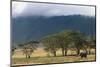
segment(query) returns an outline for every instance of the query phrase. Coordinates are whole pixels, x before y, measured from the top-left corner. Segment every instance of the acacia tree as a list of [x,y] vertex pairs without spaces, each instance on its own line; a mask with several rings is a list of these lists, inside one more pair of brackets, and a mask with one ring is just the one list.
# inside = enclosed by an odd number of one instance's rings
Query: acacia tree
[[45,48],[45,51],[50,52],[52,55],[53,53],[54,58],[56,55],[56,51],[58,50],[59,46],[57,45],[58,43],[58,39],[56,38],[56,34],[48,36],[47,36],[42,39],[41,41],[43,44]]
[[88,54],[91,54],[91,50],[90,52],[91,48],[95,49],[96,47],[96,40],[95,36],[88,36],[87,39],[88,44],[87,45],[88,50]]
[[66,31],[60,32],[58,36],[59,41],[59,45],[62,50],[62,56],[67,56],[67,52],[70,44],[71,42],[71,36],[70,35],[71,31],[67,30]]
[[71,34],[72,40],[74,43],[77,50],[77,55],[81,54],[80,53],[80,49],[84,47],[85,46],[84,42],[85,44],[85,35],[78,31],[73,31]]
[[30,58],[32,53],[34,52],[34,49],[35,51],[38,46],[37,44],[39,43],[35,41],[29,41],[29,42],[22,44],[19,45],[22,49],[23,54],[27,57],[25,58]]

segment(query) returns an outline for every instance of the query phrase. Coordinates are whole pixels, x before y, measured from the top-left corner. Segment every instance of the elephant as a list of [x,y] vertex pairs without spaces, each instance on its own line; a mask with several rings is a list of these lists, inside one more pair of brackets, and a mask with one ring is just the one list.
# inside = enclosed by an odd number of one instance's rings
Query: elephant
[[80,52],[81,59],[82,58],[87,58],[87,51],[84,51]]

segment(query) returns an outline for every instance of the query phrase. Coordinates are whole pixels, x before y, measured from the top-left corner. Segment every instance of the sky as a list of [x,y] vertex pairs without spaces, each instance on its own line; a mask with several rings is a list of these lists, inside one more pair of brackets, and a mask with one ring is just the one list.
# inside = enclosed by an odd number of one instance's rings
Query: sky
[[78,14],[82,15],[91,16],[95,16],[95,7],[91,6],[92,7],[88,6],[85,6],[71,5],[55,4],[40,3],[36,3],[26,2],[17,2],[13,1],[12,4],[12,17],[27,16],[32,16],[30,15],[37,16],[49,16],[47,17],[52,16],[57,16],[66,15],[64,16],[69,15],[78,15],[76,14],[80,15]]

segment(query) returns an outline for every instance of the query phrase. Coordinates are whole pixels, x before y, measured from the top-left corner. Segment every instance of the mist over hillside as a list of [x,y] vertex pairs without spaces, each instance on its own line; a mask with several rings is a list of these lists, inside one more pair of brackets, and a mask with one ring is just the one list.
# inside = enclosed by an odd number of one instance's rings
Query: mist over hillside
[[28,16],[20,17],[12,18],[11,27],[12,25],[11,35],[12,33],[12,43],[17,43],[15,44],[20,43],[27,41],[34,40],[40,40],[42,37],[52,34],[65,30],[67,30],[67,29],[80,31],[85,34],[88,35],[94,35],[96,34],[95,29],[95,22],[96,24],[95,19],[95,17],[86,16],[78,15],[70,15],[66,16],[54,16],[50,17],[38,16]]

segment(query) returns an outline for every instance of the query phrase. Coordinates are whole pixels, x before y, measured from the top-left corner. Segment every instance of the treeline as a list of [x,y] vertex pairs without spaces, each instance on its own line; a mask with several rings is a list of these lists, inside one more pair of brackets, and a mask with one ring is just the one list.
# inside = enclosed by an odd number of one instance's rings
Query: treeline
[[41,42],[42,42],[45,48],[44,50],[51,53],[52,55],[53,53],[53,57],[54,56],[58,55],[56,54],[57,50],[61,49],[62,53],[62,56],[67,56],[68,49],[74,48],[78,49],[76,51],[78,56],[80,53],[80,51],[81,49],[87,51],[89,55],[90,53],[90,49],[88,52],[87,49],[90,48],[95,48],[95,43],[96,41],[94,36],[92,36],[90,37],[78,31],[66,30],[67,31],[58,32],[60,33],[50,35],[43,38],[42,38]]

